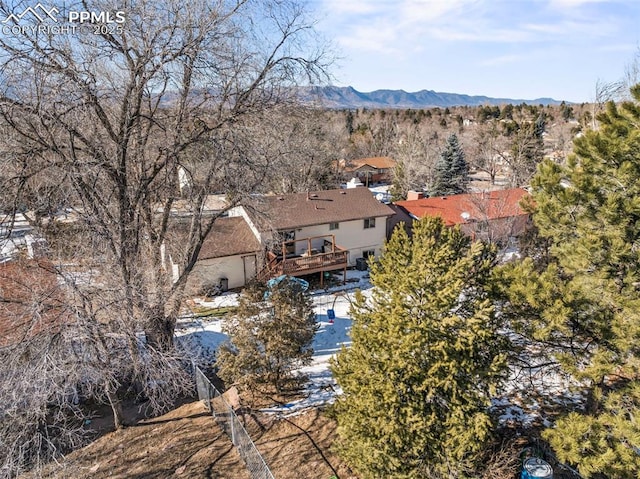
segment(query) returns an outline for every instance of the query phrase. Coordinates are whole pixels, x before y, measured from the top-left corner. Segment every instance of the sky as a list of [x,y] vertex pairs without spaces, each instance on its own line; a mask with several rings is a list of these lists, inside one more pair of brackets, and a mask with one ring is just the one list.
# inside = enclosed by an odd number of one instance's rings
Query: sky
[[594,101],[597,82],[611,82],[621,79],[634,60],[640,61],[640,0],[310,0],[310,5],[318,19],[317,30],[329,40],[338,59],[332,71],[337,86],[351,86],[362,92],[384,89],[400,89],[410,92],[422,90],[527,100],[546,97],[578,103]]

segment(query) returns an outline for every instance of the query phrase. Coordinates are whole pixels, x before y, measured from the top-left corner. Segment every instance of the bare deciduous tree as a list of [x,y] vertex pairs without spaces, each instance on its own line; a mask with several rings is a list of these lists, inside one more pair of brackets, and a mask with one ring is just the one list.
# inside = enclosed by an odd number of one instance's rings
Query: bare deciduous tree
[[406,199],[407,192],[411,190],[422,191],[432,180],[433,169],[440,152],[440,146],[438,136],[431,129],[424,126],[410,125],[399,134],[400,138],[394,148],[393,154],[398,164],[394,171],[392,194],[394,199]]
[[272,112],[259,126],[260,132],[256,134],[256,140],[260,142],[262,154],[270,156],[269,163],[274,174],[262,185],[262,192],[289,193],[326,189],[336,186],[336,182],[333,162],[336,158],[336,146],[341,140],[332,128],[326,112],[315,108],[285,106],[287,107]]
[[[2,167],[12,172],[3,184],[5,192],[33,207],[24,194],[44,177],[57,178],[59,187],[68,193],[66,206],[74,208],[81,221],[101,242],[104,250],[95,252],[95,266],[108,271],[122,292],[120,314],[130,321],[140,321],[150,343],[164,347],[170,345],[181,290],[198,254],[202,241],[216,219],[198,216],[207,192],[225,192],[233,206],[270,171],[251,143],[255,117],[286,101],[286,87],[308,74],[317,77],[324,73],[323,55],[303,52],[305,37],[312,32],[302,10],[295,2],[205,1],[190,2],[168,0],[164,2],[138,1],[125,9],[126,20],[120,33],[97,34],[84,30],[72,38],[63,35],[35,36],[25,35],[4,36],[0,39],[3,86],[0,96],[0,115],[15,137]],[[171,207],[178,193],[177,174],[181,166],[194,173],[190,197],[194,214],[188,244],[189,250],[180,279],[172,285],[162,265],[161,250],[172,218]],[[104,2],[83,2],[74,6],[88,11],[105,10]],[[16,11],[4,2],[1,7],[5,15]]]
[[498,123],[494,121],[490,121],[477,126],[471,146],[471,163],[472,167],[489,175],[490,185],[493,186],[506,161],[506,157],[505,153],[508,149],[508,139],[501,134],[498,129]]
[[[66,289],[63,297],[74,327],[69,340],[55,343],[46,367],[32,354],[19,354],[18,348],[37,347],[31,340],[1,353],[21,362],[4,361],[0,368],[3,384],[11,384],[20,368],[39,392],[35,400],[40,409],[63,411],[69,405],[67,383],[58,387],[51,373],[66,375],[69,384],[84,384],[86,397],[102,398],[113,406],[116,425],[120,425],[120,399],[128,391],[143,397],[155,411],[166,405],[171,396],[187,387],[172,337],[188,275],[195,264],[203,242],[220,213],[204,215],[204,204],[209,193],[225,193],[229,208],[236,205],[269,177],[272,158],[254,138],[273,108],[295,101],[292,87],[299,82],[320,81],[326,74],[326,59],[303,8],[294,0],[144,1],[124,3],[122,25],[101,24],[104,28],[79,28],[71,33],[44,31],[35,17],[21,15],[28,3],[0,2],[0,15],[14,20],[12,33],[0,36],[0,122],[5,141],[0,157],[0,213],[10,216],[21,210],[50,236],[54,261],[63,265],[55,270]],[[187,233],[182,243],[180,276],[174,281],[164,262],[165,243],[178,222]],[[115,12],[112,3],[100,0],[57,3],[58,11]],[[22,395],[14,404],[32,409],[26,388],[3,388],[0,404]],[[187,202],[191,215],[187,221],[172,213],[177,198]],[[179,171],[187,172],[191,186],[180,193]],[[40,339],[45,350],[61,336],[53,333]],[[18,441],[18,446],[39,454],[40,444]],[[62,223],[51,218],[63,208],[71,223]],[[10,423],[17,432],[20,421]]]

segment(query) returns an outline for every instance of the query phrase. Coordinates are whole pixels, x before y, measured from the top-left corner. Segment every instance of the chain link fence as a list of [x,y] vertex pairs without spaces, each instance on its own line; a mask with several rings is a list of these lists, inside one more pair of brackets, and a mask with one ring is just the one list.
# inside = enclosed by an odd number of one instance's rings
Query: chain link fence
[[208,411],[213,415],[220,426],[225,432],[231,440],[244,462],[251,475],[252,479],[274,479],[274,477],[249,435],[230,405],[226,401],[222,395],[201,370],[196,366],[194,371],[199,400],[203,402]]

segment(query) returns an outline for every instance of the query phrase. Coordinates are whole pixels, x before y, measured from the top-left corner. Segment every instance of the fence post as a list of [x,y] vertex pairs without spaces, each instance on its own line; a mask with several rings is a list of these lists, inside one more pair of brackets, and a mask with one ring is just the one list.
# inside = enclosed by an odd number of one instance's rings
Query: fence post
[[[210,411],[222,429],[229,437],[233,445],[244,462],[247,469],[252,479],[274,479],[274,477],[260,453],[245,428],[240,422],[233,409],[225,400],[217,389],[196,365],[194,371],[199,398],[202,400],[202,396],[206,396],[207,402],[206,406],[208,411]],[[219,403],[214,404],[212,399],[220,397]]]
[[234,446],[237,446],[236,441],[234,414],[233,409],[229,407],[229,414],[231,426],[231,440]]

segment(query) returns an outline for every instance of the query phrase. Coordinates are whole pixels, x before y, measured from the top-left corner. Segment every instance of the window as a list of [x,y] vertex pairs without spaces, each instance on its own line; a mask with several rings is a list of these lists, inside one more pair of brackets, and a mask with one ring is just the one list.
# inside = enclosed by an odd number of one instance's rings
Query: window
[[337,223],[330,223],[329,226],[329,230],[338,230],[339,228],[339,223],[335,222]]
[[290,230],[292,231],[286,231],[282,232],[283,240],[286,241],[291,241],[295,240],[295,230]]
[[366,218],[364,221],[364,229],[376,228],[375,227],[375,218]]
[[368,260],[370,257],[374,257],[375,255],[375,251],[373,250],[364,250],[362,253],[363,258]]

